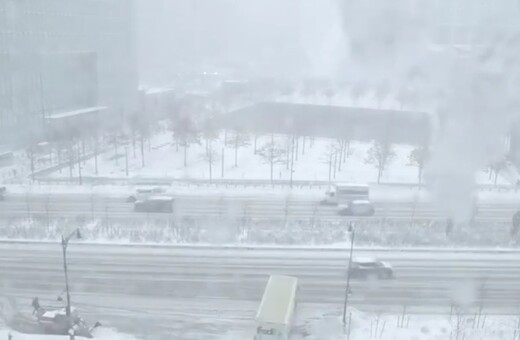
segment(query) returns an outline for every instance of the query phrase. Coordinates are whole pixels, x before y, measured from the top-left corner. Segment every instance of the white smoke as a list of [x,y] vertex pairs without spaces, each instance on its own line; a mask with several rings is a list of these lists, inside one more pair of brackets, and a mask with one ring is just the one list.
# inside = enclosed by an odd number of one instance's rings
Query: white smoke
[[486,48],[476,48],[463,50],[447,46],[434,48],[432,43],[435,24],[432,11],[424,10],[420,15],[397,1],[372,1],[352,0],[343,3],[345,33],[350,46],[349,63],[346,72],[349,78],[376,87],[382,82],[390,82],[396,93],[406,88],[417,101],[421,101],[422,107],[429,107],[437,125],[431,143],[431,158],[425,169],[425,178],[432,187],[440,207],[448,216],[460,220],[466,219],[471,211],[476,172],[503,158],[506,152],[504,140],[509,131],[515,113],[520,109],[516,95],[520,86],[520,73],[517,57],[520,52],[516,30],[509,28],[486,36]]

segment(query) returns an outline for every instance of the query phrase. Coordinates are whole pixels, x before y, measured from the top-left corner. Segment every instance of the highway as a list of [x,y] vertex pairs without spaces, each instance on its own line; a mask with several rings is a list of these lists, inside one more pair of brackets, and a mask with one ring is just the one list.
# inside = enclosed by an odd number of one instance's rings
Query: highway
[[[269,274],[287,274],[299,277],[301,284],[300,298],[302,302],[340,304],[344,297],[348,249],[291,249],[176,247],[93,245],[70,243],[68,256],[69,260],[71,291],[78,294],[97,294],[123,298],[134,297],[156,299],[233,300],[259,301]],[[405,305],[415,308],[433,311],[439,308],[448,308],[453,301],[461,297],[472,305],[481,305],[500,314],[517,309],[520,304],[520,266],[518,262],[520,253],[459,253],[424,251],[410,252],[365,250],[355,250],[355,257],[374,257],[389,262],[394,268],[395,280],[352,280],[352,291],[351,302],[359,308],[395,310]],[[61,247],[58,243],[0,243],[0,286],[5,294],[16,294],[24,291],[39,292],[43,294],[58,294],[64,286]]]
[[[292,195],[264,195],[234,196],[233,195],[209,194],[184,194],[175,196],[175,207],[174,216],[181,217],[275,218],[293,220],[317,219],[332,221],[346,219],[337,215],[337,208],[318,204],[319,199],[315,197]],[[5,200],[0,202],[0,218],[27,217],[72,217],[83,216],[88,218],[135,219],[146,219],[152,217],[158,219],[167,219],[173,217],[168,214],[155,214],[133,213],[133,203],[127,203],[125,195],[77,194],[35,194],[30,195],[18,194],[10,194]],[[374,201],[376,215],[367,219],[407,220],[421,220],[444,219],[444,215],[437,210],[433,204],[424,202],[416,202]],[[481,221],[510,222],[513,214],[518,208],[518,203],[512,203],[480,204],[476,219]]]

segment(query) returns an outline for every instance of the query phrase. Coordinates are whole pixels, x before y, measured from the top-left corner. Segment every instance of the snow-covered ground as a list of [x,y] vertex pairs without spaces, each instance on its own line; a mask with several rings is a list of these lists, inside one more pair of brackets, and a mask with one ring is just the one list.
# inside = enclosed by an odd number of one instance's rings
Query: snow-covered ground
[[[337,310],[337,306],[310,304],[301,304],[298,308],[290,340],[343,340],[347,339],[358,340],[374,339],[393,340],[516,340],[518,336],[519,316],[503,316],[487,315],[484,310],[482,314],[474,313],[468,314],[456,313],[441,315],[415,315],[406,313],[402,314],[368,313],[349,308],[347,319],[347,326],[343,325],[341,312]],[[192,339],[235,340],[252,339],[255,331],[254,320],[254,311],[248,311],[243,315],[221,315],[216,309],[213,318],[196,319],[191,318],[187,309],[182,321],[184,325],[178,335],[174,331],[167,335],[172,339]],[[67,340],[67,336],[32,335],[22,334],[5,329],[0,331],[0,339],[8,339],[8,334],[12,334],[13,340]],[[143,338],[118,332],[114,330],[101,327],[96,331],[95,339],[104,340],[134,340]],[[154,334],[154,329],[148,329],[146,339],[164,338],[165,334]],[[131,319],[126,322],[131,324]]]
[[[130,178],[209,179],[209,162],[206,153],[206,141],[202,139],[197,143],[191,143],[186,152],[186,167],[184,163],[184,148],[174,141],[170,131],[155,134],[144,146],[144,167],[142,160],[139,141],[134,149],[131,144],[126,148],[120,145],[116,153],[115,148],[104,153],[98,160],[98,172],[96,176],[94,159],[87,160],[82,167],[82,175],[115,178]],[[255,136],[242,136],[237,155],[237,166],[235,166],[235,149],[233,132],[229,132],[226,137],[223,132],[211,142],[212,156],[212,179],[270,179],[270,163],[253,149]],[[294,160],[293,180],[316,180],[327,181],[329,177],[329,168],[331,149],[338,147],[338,141],[331,139],[299,138],[298,153]],[[348,150],[348,157],[342,162],[331,160],[337,166],[330,171],[332,180],[365,183],[377,182],[377,166],[367,163],[367,152],[373,144],[351,141]],[[408,145],[396,145],[392,147],[395,155],[382,175],[381,181],[388,183],[418,183],[418,168],[410,164],[410,153],[415,147]],[[288,146],[292,141],[292,137],[284,136],[276,136],[274,140],[278,148],[286,153],[277,160],[272,176],[276,180],[289,180],[291,158],[287,155]],[[476,181],[480,184],[494,184],[494,178],[484,169],[476,174]],[[258,150],[271,142],[271,136],[259,136],[256,142]],[[67,168],[50,175],[55,178],[68,178],[70,174]],[[498,184],[511,184],[508,180],[499,175]],[[78,174],[76,168],[72,173],[75,178]],[[128,159],[128,176],[126,176]]]
[[350,335],[347,327],[343,325],[340,313],[319,314],[307,317],[297,326],[292,339],[297,340],[303,339],[312,340],[324,339],[331,340],[342,340],[346,339],[359,340],[373,339],[394,340],[446,340],[450,339],[455,340],[491,340],[514,339],[515,331],[518,326],[518,317],[505,316],[469,315],[455,314],[451,315],[400,315],[368,314],[357,311],[353,311],[351,315],[351,322]]
[[[9,333],[12,337],[12,340],[65,340],[69,339],[69,336],[47,335],[24,334],[9,330],[5,329],[4,330],[0,329],[0,339],[9,339]],[[116,330],[104,328],[101,327],[95,331],[94,335],[96,340],[136,340],[139,339],[134,336],[118,332]],[[77,339],[83,339],[82,337]]]

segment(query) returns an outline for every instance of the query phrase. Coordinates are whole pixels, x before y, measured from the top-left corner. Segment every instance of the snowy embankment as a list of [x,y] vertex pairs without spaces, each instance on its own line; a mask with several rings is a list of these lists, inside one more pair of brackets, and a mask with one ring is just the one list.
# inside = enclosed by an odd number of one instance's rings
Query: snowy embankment
[[[447,309],[446,314],[424,315],[410,314],[404,307],[401,313],[386,313],[380,312],[366,313],[352,308],[348,309],[345,325],[343,324],[341,311],[334,309],[328,310],[321,305],[304,304],[299,306],[296,315],[296,319],[291,336],[291,340],[364,340],[371,339],[396,340],[516,340],[519,335],[520,316],[488,315],[485,310],[471,310],[461,311],[455,308],[451,311]],[[251,339],[254,334],[254,325],[251,321],[250,324],[237,324],[236,329],[229,330],[226,334],[217,339],[221,340],[228,340]]]
[[357,340],[373,339],[394,340],[430,340],[434,339],[443,340],[478,340],[513,340],[518,334],[518,325],[520,318],[512,316],[491,316],[483,314],[471,314],[453,313],[449,315],[407,315],[406,312],[400,315],[371,314],[354,311],[349,314],[351,323],[350,332],[348,326],[343,326],[341,314],[337,313],[323,314],[308,318],[303,323],[298,325],[292,339],[297,340],[303,339],[312,340],[342,340],[346,339]]
[[[65,340],[69,339],[69,336],[49,335],[24,334],[9,330],[4,330],[0,329],[0,339],[10,339],[9,336],[12,336],[11,340]],[[101,327],[95,331],[94,335],[96,340],[136,340],[139,339],[131,335],[120,333],[114,330]]]
[[[0,238],[16,240],[58,240],[62,234],[72,228],[81,228],[84,240],[97,242],[110,243],[200,244],[211,245],[275,245],[298,246],[344,246],[348,239],[348,224],[336,222],[288,221],[273,219],[258,220],[226,219],[217,221],[213,218],[186,218],[173,221],[133,221],[121,222],[102,219],[89,220],[85,219],[64,219],[49,221],[45,219],[16,219],[0,222]],[[520,237],[510,235],[510,225],[499,223],[476,223],[472,226],[459,224],[447,236],[445,222],[392,222],[381,220],[356,221],[356,245],[374,247],[454,247],[520,248]]]

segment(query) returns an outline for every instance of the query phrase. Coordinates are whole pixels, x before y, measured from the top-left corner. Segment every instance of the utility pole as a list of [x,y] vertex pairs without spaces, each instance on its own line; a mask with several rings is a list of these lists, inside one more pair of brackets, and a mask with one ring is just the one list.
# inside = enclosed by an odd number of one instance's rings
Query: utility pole
[[346,325],[346,315],[348,303],[348,299],[350,292],[350,277],[353,253],[355,234],[355,232],[352,225],[351,221],[348,229],[350,236],[351,240],[350,253],[348,265],[348,269],[346,286],[344,302],[343,311],[343,316],[342,320],[344,325]]
[[67,259],[66,252],[69,241],[74,237],[81,239],[81,235],[79,229],[77,229],[65,238],[62,234],[61,242],[63,253],[63,262],[65,281],[67,302],[66,311],[67,320],[69,324],[69,330],[70,340],[74,340],[74,332],[72,328],[71,305],[70,291],[69,289],[68,276]]

